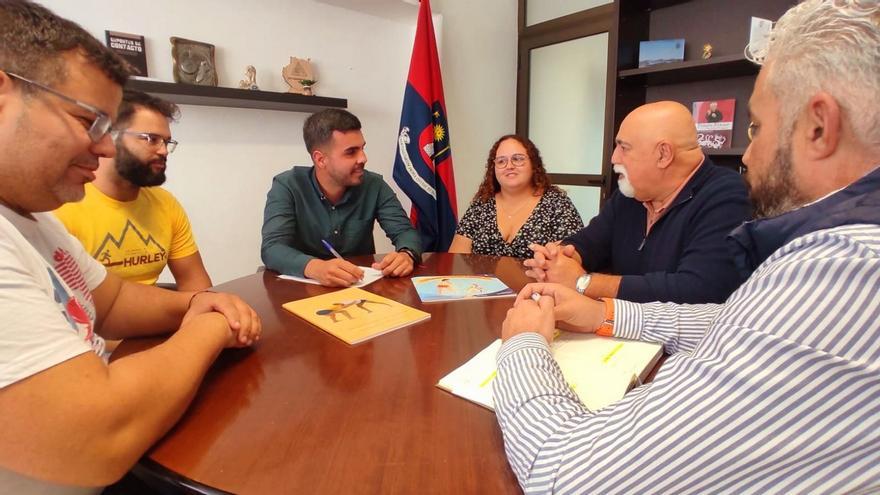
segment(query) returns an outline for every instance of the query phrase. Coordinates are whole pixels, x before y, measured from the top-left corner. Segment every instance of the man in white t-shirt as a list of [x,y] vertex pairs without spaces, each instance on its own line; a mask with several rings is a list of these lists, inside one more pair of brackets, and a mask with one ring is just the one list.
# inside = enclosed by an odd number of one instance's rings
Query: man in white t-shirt
[[[0,322],[0,482],[0,493],[69,492],[93,491],[118,479],[181,417],[206,371],[223,348],[248,346],[260,337],[262,323],[252,308],[235,296],[209,292],[174,292],[120,280],[95,261],[49,212],[66,202],[82,199],[85,183],[94,180],[99,157],[113,157],[116,148],[107,132],[118,108],[127,72],[125,64],[79,26],[25,0],[0,0]],[[105,338],[123,338],[175,331],[165,343],[107,364],[101,357]]]

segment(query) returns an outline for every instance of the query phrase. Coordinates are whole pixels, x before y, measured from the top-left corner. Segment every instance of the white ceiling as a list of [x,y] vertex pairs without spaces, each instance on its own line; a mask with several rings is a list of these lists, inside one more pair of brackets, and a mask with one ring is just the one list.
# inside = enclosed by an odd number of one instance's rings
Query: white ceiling
[[315,0],[319,2],[365,13],[369,15],[385,18],[397,21],[409,21],[415,23],[418,11],[419,0]]

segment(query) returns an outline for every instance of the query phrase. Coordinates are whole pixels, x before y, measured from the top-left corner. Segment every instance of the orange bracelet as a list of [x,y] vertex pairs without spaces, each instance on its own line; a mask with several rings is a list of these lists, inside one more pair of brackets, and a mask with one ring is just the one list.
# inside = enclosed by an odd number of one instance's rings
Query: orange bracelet
[[610,337],[613,336],[614,314],[614,303],[612,298],[600,298],[603,302],[605,306],[604,322],[597,328],[595,333],[600,336]]

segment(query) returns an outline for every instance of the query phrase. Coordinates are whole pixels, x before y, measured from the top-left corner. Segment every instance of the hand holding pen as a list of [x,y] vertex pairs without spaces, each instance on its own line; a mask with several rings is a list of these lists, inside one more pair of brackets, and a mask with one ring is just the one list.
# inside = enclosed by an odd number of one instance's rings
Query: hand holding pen
[[343,259],[341,255],[336,251],[330,243],[322,239],[321,241],[327,251],[335,257],[330,260],[313,259],[305,266],[304,275],[309,278],[319,281],[321,285],[335,287],[348,287],[362,279],[364,274],[362,269],[355,265]]

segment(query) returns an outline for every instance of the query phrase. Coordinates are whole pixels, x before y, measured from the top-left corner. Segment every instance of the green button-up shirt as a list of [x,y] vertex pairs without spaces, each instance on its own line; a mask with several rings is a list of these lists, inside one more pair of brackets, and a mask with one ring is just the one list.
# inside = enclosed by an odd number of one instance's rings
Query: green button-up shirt
[[408,248],[418,255],[422,252],[420,236],[412,226],[393,190],[385,182],[381,175],[366,170],[361,185],[348,188],[339,203],[333,204],[326,198],[319,187],[312,167],[297,166],[274,177],[272,186],[267,195],[262,232],[261,258],[267,267],[283,274],[303,276],[306,264],[314,258],[329,259],[333,257],[320,242],[325,239],[343,256],[374,254],[373,226],[376,219],[397,250]]

